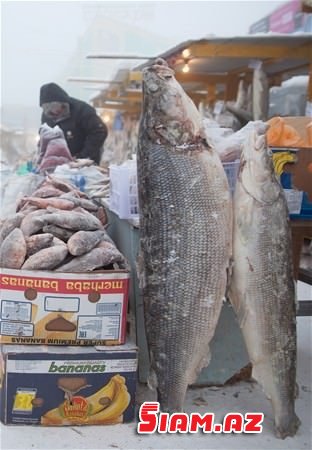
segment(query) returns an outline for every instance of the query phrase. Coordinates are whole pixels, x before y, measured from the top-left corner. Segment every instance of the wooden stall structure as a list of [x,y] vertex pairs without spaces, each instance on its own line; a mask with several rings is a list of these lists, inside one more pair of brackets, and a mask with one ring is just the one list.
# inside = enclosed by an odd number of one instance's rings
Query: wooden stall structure
[[[308,34],[285,35],[281,34],[269,34],[267,35],[251,35],[240,37],[227,38],[211,37],[199,40],[190,40],[182,43],[157,56],[162,57],[175,70],[176,78],[196,104],[202,101],[214,104],[216,100],[232,101],[236,99],[239,82],[243,79],[249,84],[252,80],[254,63],[260,60],[268,77],[270,86],[278,86],[285,80],[295,75],[310,75],[308,91],[308,100],[312,102],[312,36]],[[150,63],[156,58],[150,58],[131,70],[124,71],[122,81],[118,72],[115,80],[94,99],[95,104],[100,104],[102,108],[125,110],[139,114],[142,97],[141,84],[142,76],[141,69]],[[111,56],[98,54],[96,55],[88,55],[88,58],[111,58]],[[116,59],[124,57],[116,55]],[[116,85],[116,81],[122,82]]]
[[[200,102],[213,106],[217,100],[232,101],[236,99],[238,87],[241,79],[251,84],[255,62],[261,61],[268,78],[269,86],[278,86],[285,80],[295,75],[310,75],[308,98],[312,103],[312,37],[308,35],[273,35],[269,34],[229,38],[209,37],[205,39],[186,41],[153,58],[133,57],[130,59],[144,59],[143,63],[132,68],[119,70],[114,78],[92,100],[94,106],[105,110],[118,111],[124,116],[140,118],[142,95],[142,69],[153,61],[157,57],[163,57],[175,71],[176,78],[197,106]],[[248,362],[248,359],[240,331],[232,310],[226,303],[223,308],[215,337],[212,343],[213,356],[209,369],[204,369],[197,381],[199,385],[214,384],[222,384]],[[148,356],[144,329],[143,304],[136,275],[135,263],[139,239],[139,228],[129,221],[119,219],[117,215],[110,211],[110,234],[130,262],[133,280],[130,295],[130,308],[135,317],[137,342],[140,348],[139,361],[139,378],[142,383],[146,381],[148,369]],[[298,220],[293,225],[295,240],[294,257],[297,265],[302,241],[305,236],[312,235],[310,221],[301,224]],[[112,55],[98,55],[87,55],[91,58],[112,59]],[[121,55],[116,55],[115,59],[124,59]],[[226,328],[228,332],[226,337],[222,331]]]
[[[296,75],[309,75],[307,101],[312,102],[312,35],[303,33],[294,35],[278,34],[251,35],[231,38],[209,37],[199,40],[190,40],[182,43],[157,56],[166,60],[170,67],[174,68],[176,78],[197,106],[201,102],[213,106],[218,99],[226,102],[236,100],[239,82],[243,80],[249,85],[252,81],[255,62],[261,62],[264,70],[268,78],[269,86],[278,86],[284,81]],[[142,92],[142,69],[153,62],[152,58],[131,70],[118,72],[111,84],[94,99],[94,105],[121,111],[125,114],[139,115],[141,110]],[[305,227],[300,220],[292,221],[294,240],[294,261],[296,276],[300,278],[299,261],[302,244],[305,237],[312,237],[311,221],[304,221]],[[88,58],[112,58],[106,55],[89,55]]]

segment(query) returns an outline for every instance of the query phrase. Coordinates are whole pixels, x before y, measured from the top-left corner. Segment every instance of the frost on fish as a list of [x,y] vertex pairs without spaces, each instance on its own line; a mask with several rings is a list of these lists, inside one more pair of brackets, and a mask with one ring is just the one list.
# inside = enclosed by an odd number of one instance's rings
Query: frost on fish
[[47,211],[44,209],[39,209],[41,210],[36,210],[27,214],[23,219],[21,223],[20,228],[22,231],[25,237],[31,236],[43,228],[44,222],[40,218],[47,214]]
[[102,239],[105,232],[101,230],[94,231],[79,231],[72,235],[68,241],[67,245],[70,253],[75,256],[79,256],[92,250]]
[[144,301],[145,324],[151,363],[150,385],[157,386],[158,396],[162,409],[171,412],[182,410],[187,386],[195,381],[200,371],[209,361],[209,344],[214,334],[226,288],[226,273],[231,251],[231,198],[225,173],[217,153],[206,143],[199,113],[191,100],[174,78],[174,73],[163,60],[159,60],[143,71],[143,108],[140,127],[137,157],[140,212],[140,257],[138,263],[138,273]]
[[103,241],[98,247],[94,248],[87,253],[76,257],[67,263],[55,269],[60,272],[88,272],[100,268],[107,266],[116,262],[123,262],[124,258],[115,246],[109,242]]
[[49,233],[43,233],[41,234],[33,235],[31,236],[26,238],[27,251],[27,255],[30,256],[45,248],[49,247],[52,243],[53,239],[53,235]]
[[3,241],[0,248],[0,267],[4,268],[15,269],[20,269],[24,262],[26,255],[26,244],[24,236],[22,232],[19,228],[16,228],[10,232]]
[[78,211],[55,211],[42,217],[42,219],[46,224],[50,224],[67,229],[72,230],[81,230],[90,231],[100,229],[104,228],[103,227],[102,223],[94,216],[86,211],[82,212],[80,207]]
[[296,314],[291,245],[291,237],[287,206],[283,190],[275,176],[271,156],[266,144],[265,135],[266,128],[263,124],[251,131],[244,145],[234,199],[233,256],[234,260],[233,271],[229,293],[230,299],[238,317],[253,369],[253,376],[262,386],[273,407],[277,436],[282,438],[295,435],[300,423],[295,413],[296,362]]
[[3,241],[15,228],[19,228],[22,221],[24,217],[24,213],[17,213],[5,219],[0,229],[0,246]]
[[67,245],[62,242],[62,245],[54,245],[48,248],[45,248],[41,250],[29,257],[23,265],[21,270],[52,270],[64,261],[68,253]]

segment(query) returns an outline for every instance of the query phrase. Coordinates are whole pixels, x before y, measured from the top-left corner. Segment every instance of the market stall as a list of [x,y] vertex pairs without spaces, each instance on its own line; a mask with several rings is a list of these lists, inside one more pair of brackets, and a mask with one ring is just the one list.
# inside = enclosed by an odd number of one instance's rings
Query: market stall
[[[242,125],[252,119],[268,119],[269,87],[280,85],[283,81],[295,75],[307,75],[311,74],[312,39],[306,35],[289,36],[285,35],[261,35],[230,38],[219,38],[211,37],[201,40],[184,42],[160,55],[175,72],[175,77],[200,110],[203,116],[210,117],[221,122],[224,127],[234,125],[233,117]],[[143,304],[137,278],[136,261],[139,245],[139,234],[138,211],[122,214],[118,204],[113,207],[106,201],[111,223],[110,232],[122,251],[127,257],[131,265],[133,285],[130,297],[131,310],[134,315],[136,326],[136,338],[141,351],[139,355],[139,379],[146,382],[149,365],[144,328]],[[248,362],[248,358],[239,328],[230,306],[226,303],[223,308],[216,334],[212,344],[212,359],[209,369],[204,369],[196,384],[223,383]],[[108,110],[117,111],[125,124],[130,116],[134,124],[139,121],[142,105],[142,69],[151,63],[151,59],[131,70],[120,70],[110,84],[92,99],[94,106]],[[300,279],[299,262],[304,237],[312,237],[310,220],[297,214],[295,218],[291,218],[293,237],[293,255],[296,277]],[[115,158],[112,163],[120,164],[136,153],[137,140],[137,132],[129,138],[129,134],[114,136],[114,130],[112,136],[118,144]],[[267,84],[261,98],[267,95],[265,116],[261,117],[257,116],[257,109],[251,104],[257,102],[257,92],[255,92],[255,74],[260,66],[265,75]],[[285,170],[290,167],[293,172],[302,171],[312,160],[308,149],[298,151],[306,155],[304,164],[285,164]],[[241,85],[245,85],[246,97],[249,85],[250,104],[240,102]],[[307,109],[312,100],[311,77],[309,77]],[[125,184],[124,190],[118,192],[130,204],[128,188]],[[307,177],[300,189],[307,192],[309,181]],[[96,54],[87,57],[106,59],[106,55]],[[119,179],[126,179],[125,175],[120,166]],[[310,280],[310,276],[305,270],[305,280]],[[225,328],[229,331],[225,336],[222,332]],[[234,172],[229,167],[232,178]],[[303,314],[302,308],[297,314]]]
[[[284,80],[295,75],[303,75],[311,73],[311,37],[305,34],[289,35],[271,34],[269,35],[258,35],[228,38],[210,37],[200,40],[184,42],[157,56],[164,58],[175,71],[177,79],[187,93],[197,103],[202,100],[214,104],[217,99],[227,101],[236,100],[239,82],[243,79],[249,84],[252,80],[255,62],[261,62],[267,75],[270,86],[277,86]],[[104,107],[123,110],[135,110],[135,105],[141,101],[141,82],[142,78],[141,69],[147,65],[151,60],[145,63],[137,66],[124,76],[122,83],[116,86],[115,80],[105,89],[101,93],[94,101]],[[312,100],[311,80],[309,81],[308,100]],[[96,54],[87,57],[105,59],[106,55]],[[115,101],[115,106],[109,103]]]

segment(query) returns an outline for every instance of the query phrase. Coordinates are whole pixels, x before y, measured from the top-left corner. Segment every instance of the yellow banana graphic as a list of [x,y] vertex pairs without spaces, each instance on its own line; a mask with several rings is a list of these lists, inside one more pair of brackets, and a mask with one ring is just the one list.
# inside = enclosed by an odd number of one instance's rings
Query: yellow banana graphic
[[[125,384],[125,378],[118,374],[113,376],[107,384],[90,396],[85,398],[85,400],[89,406],[88,415],[82,420],[77,419],[77,423],[101,423],[111,420],[111,423],[118,423],[122,421],[122,417],[120,417],[130,403],[130,397]],[[43,416],[41,418],[41,425],[62,425],[76,423],[75,418],[67,418],[62,416],[61,412],[64,408],[65,402],[60,405],[60,406],[49,411]],[[104,398],[112,402],[105,408]],[[107,415],[104,415],[104,420],[102,417],[103,411],[108,411]],[[96,417],[96,422],[92,420]]]
[[290,152],[285,151],[283,152],[277,152],[273,153],[272,157],[275,171],[276,174],[280,177],[283,172],[284,166],[287,163],[296,161],[296,157],[295,154]]
[[124,412],[127,408],[130,402],[130,395],[128,391],[124,381],[122,383],[118,382],[116,386],[116,392],[113,400],[111,404],[106,408],[98,413],[91,416],[89,418],[90,423],[94,424],[109,423],[115,423],[119,422],[120,417]]
[[115,395],[116,389],[116,383],[120,383],[119,378],[124,378],[119,375],[114,375],[106,385],[96,392],[90,396],[86,398],[86,400],[91,406],[91,408],[90,412],[92,415],[97,413],[103,409],[105,409],[104,408],[103,404],[99,401],[101,401],[101,399],[108,398],[112,401]]

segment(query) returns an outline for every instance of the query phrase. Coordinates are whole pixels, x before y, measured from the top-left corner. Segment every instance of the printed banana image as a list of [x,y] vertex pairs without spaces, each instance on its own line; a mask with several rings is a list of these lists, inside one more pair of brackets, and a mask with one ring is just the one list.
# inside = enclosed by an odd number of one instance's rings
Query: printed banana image
[[272,157],[274,166],[275,172],[278,176],[281,176],[285,164],[291,162],[293,162],[292,163],[296,161],[296,155],[290,152],[275,152],[277,153],[273,153]]
[[113,401],[109,406],[98,413],[90,416],[90,420],[93,424],[112,423],[120,423],[120,417],[127,408],[130,402],[130,396],[128,392],[127,387],[124,382],[119,381],[116,385],[116,389]]
[[114,375],[106,385],[90,396],[85,398],[84,400],[87,406],[85,417],[75,417],[75,413],[66,417],[64,413],[66,401],[57,408],[55,408],[47,412],[41,419],[41,425],[69,425],[76,422],[86,424],[90,423],[94,424],[109,423],[118,423],[122,422],[122,415],[127,408],[130,402],[130,397],[125,382],[125,378],[119,375]]
[[44,334],[49,333],[49,338],[52,333],[54,332],[47,332],[45,329],[46,325],[51,321],[57,318],[61,315],[64,319],[70,321],[71,317],[72,319],[73,313],[71,312],[53,312],[49,313],[44,317],[40,319],[36,324],[35,322],[35,327],[37,335],[39,336],[46,335]]

